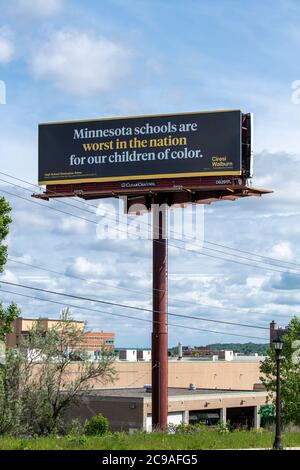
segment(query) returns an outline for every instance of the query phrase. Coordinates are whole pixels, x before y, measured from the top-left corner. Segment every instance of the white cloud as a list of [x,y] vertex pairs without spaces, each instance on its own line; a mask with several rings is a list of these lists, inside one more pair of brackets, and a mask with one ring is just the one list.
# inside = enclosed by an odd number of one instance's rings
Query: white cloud
[[9,36],[8,32],[3,28],[0,28],[0,64],[5,64],[10,62],[13,57],[15,50],[14,45],[12,41]]
[[280,242],[273,246],[271,254],[271,256],[287,261],[291,261],[293,258],[293,252],[289,242]]
[[[59,227],[62,232],[69,233],[83,233],[86,231],[87,227],[87,222],[86,222],[82,219],[80,219],[69,217],[68,218],[64,217],[61,222],[61,226]],[[84,218],[84,213],[83,216]]]
[[[35,128],[34,131],[34,136],[28,135],[24,128],[17,126],[8,130],[7,127],[7,122],[9,122],[10,116],[2,111],[0,118],[2,123],[0,131],[0,144],[1,166],[1,171],[8,174],[17,176],[23,179],[30,181],[35,182],[37,178],[37,149],[35,133]],[[18,139],[14,138],[18,134]]]
[[248,288],[253,289],[257,289],[261,288],[266,281],[264,277],[249,276],[246,281],[246,284]]
[[[2,276],[1,275],[1,280],[7,282],[17,283],[18,282],[18,278],[17,277],[11,270],[7,269],[5,269],[5,270]],[[0,284],[1,286],[1,282],[0,280]],[[3,287],[6,288],[6,286]],[[1,289],[0,291],[1,293]]]
[[203,90],[207,96],[213,96],[217,103],[219,103],[219,107],[231,109],[240,109],[246,112],[250,112],[254,113],[254,145],[255,151],[259,152],[267,150],[273,153],[279,152],[296,153],[300,154],[300,148],[298,135],[298,131],[300,123],[300,106],[293,103],[292,96],[294,91],[291,87],[293,81],[299,79],[297,74],[293,75],[290,80],[280,81],[276,79],[271,80],[253,73],[245,74],[240,75],[238,71],[234,77],[230,74],[224,73],[221,78],[220,75],[215,73],[216,64],[212,61],[208,61],[206,70],[203,70],[203,65],[193,71],[199,79]]
[[32,59],[31,64],[32,72],[36,77],[53,81],[56,86],[65,92],[73,93],[79,95],[86,96],[96,94],[108,90],[129,71],[131,54],[129,50],[122,45],[100,36],[94,36],[86,32],[72,31],[60,31],[55,34],[48,43],[45,43],[36,53]]
[[106,274],[107,270],[105,266],[100,264],[101,263],[95,263],[91,262],[84,257],[82,256],[81,256],[76,258],[71,269],[72,273],[78,275],[100,275]]
[[64,0],[18,0],[15,2],[16,4],[13,9],[24,12],[33,16],[39,16],[46,17],[51,15],[55,13],[63,6]]
[[16,215],[18,218],[19,223],[29,224],[32,227],[43,229],[48,229],[52,227],[52,223],[49,219],[48,220],[46,215],[39,214],[34,212],[35,211],[29,212],[27,207],[24,207],[23,210],[18,210],[16,211]]
[[14,256],[14,258],[13,259],[18,262],[23,263],[32,263],[32,258],[30,254],[24,253],[20,256]]

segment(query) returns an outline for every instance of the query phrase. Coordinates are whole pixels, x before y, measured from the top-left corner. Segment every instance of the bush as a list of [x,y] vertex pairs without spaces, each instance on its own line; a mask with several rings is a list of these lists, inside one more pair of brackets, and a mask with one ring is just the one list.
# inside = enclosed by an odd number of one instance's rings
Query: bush
[[109,424],[107,418],[101,415],[95,415],[88,420],[85,425],[85,434],[88,435],[102,435],[106,434],[109,430]]
[[68,436],[67,436],[65,441],[66,443],[66,447],[69,448],[79,447],[79,448],[83,447],[87,444],[88,440],[89,439],[85,436],[84,436],[76,435],[78,436],[70,435]]
[[219,424],[217,426],[217,431],[222,434],[229,433],[230,431],[229,432],[229,427],[230,423],[219,422]]
[[170,424],[168,427],[168,433],[171,434],[191,434],[196,433],[203,432],[207,430],[207,426],[203,423],[191,424],[182,423],[178,425],[174,425]]
[[81,436],[85,434],[85,424],[81,422],[77,419],[74,419],[70,422],[65,424],[63,428],[59,434],[63,435],[74,436]]

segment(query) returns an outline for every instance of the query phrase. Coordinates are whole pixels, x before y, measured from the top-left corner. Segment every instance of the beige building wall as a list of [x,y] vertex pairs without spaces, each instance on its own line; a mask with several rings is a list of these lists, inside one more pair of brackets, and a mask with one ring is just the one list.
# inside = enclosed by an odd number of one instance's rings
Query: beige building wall
[[[197,388],[208,388],[240,390],[253,390],[255,385],[260,383],[259,362],[246,363],[244,362],[197,362],[193,362],[183,361],[179,363],[169,362],[169,387],[184,388],[188,388],[190,384],[195,384]],[[117,373],[116,382],[103,384],[100,380],[93,380],[89,383],[96,389],[133,388],[140,388],[147,384],[151,384],[151,363],[147,362],[117,362],[113,363]],[[66,382],[75,381],[78,368],[78,363],[72,363],[67,369],[65,377]],[[38,362],[35,366],[37,371],[41,366]],[[260,389],[256,385],[255,390]]]
[[[260,382],[259,362],[234,362],[218,361],[194,362],[182,361],[180,362],[169,362],[169,374],[168,383],[169,387],[184,388],[188,388],[190,384],[194,384],[198,388],[244,390],[253,390],[256,384],[255,390],[260,388],[257,386]],[[129,388],[140,388],[147,384],[151,384],[151,362],[117,362],[113,363],[117,373],[116,382],[103,384],[98,380],[93,380],[90,384],[96,389]],[[75,380],[79,364],[73,362],[67,369],[65,380],[66,382]],[[40,366],[37,362],[36,367],[37,371]]]
[[[13,321],[12,331],[13,332],[7,335],[6,343],[7,347],[14,347],[19,346],[22,335],[29,331],[31,329],[38,323],[40,327],[46,331],[50,329],[60,325],[62,321],[58,320],[45,318],[27,319],[20,317]],[[78,329],[83,330],[85,325],[83,321],[75,321],[71,321]]]
[[[168,412],[199,410],[208,410],[226,408],[235,408],[260,406],[266,404],[267,396],[267,392],[255,392],[253,393],[233,392],[224,396],[216,392],[215,396],[212,394],[204,395],[200,398],[196,395],[187,399],[186,395],[173,397],[169,395],[168,404]],[[144,400],[144,413],[148,414],[152,413],[152,409],[151,398],[149,398]]]
[[[169,364],[169,387],[188,387],[191,383],[195,384],[197,388],[211,388],[228,389],[253,390],[254,384],[261,383],[260,379],[259,362],[231,362],[215,361],[207,362],[171,361]],[[151,384],[151,363],[141,362],[116,362],[115,366],[118,378],[113,384],[108,384],[105,388],[119,388],[142,387],[146,384]]]

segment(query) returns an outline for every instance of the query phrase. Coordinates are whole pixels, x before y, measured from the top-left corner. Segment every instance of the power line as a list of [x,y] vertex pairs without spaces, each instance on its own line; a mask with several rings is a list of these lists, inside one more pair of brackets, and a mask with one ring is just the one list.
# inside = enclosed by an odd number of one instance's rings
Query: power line
[[247,254],[269,260],[280,263],[284,263],[296,266],[299,268],[300,268],[300,264],[288,261],[281,260],[274,258],[258,254],[244,250],[234,248],[224,245],[218,243],[205,240],[204,239],[204,243],[205,243],[225,248],[229,250],[236,251],[242,253]]
[[[201,317],[194,317],[190,316],[188,317],[184,315],[176,314],[169,313],[169,315],[185,318],[189,318],[198,320],[203,321],[215,322],[218,323],[229,324],[237,326],[245,327],[266,329],[267,328],[261,326],[255,327],[252,325],[242,324],[233,322],[229,322],[218,320],[214,320]],[[105,304],[117,306],[125,308],[134,308],[138,310],[146,311],[150,311],[152,310],[146,309],[144,309],[136,307],[128,306],[111,302],[110,303],[105,301],[98,301]],[[30,202],[36,202],[31,200],[30,200]],[[61,212],[66,213],[63,211],[58,210]],[[28,200],[25,198],[21,198],[26,200]],[[90,300],[93,301],[97,301],[95,300]]]
[[[127,291],[127,292],[144,295],[150,296],[148,295],[152,295],[145,292],[127,288],[122,286],[118,286],[112,285],[108,283],[103,282],[97,279],[97,280],[93,279],[89,279],[71,274],[67,273],[63,273],[58,271],[39,266],[15,259],[8,256],[7,261],[15,263],[40,270],[61,276],[87,282],[88,283],[92,283],[102,285],[105,287],[121,290]],[[153,289],[159,291],[161,290],[159,289]],[[178,301],[180,301],[179,298]]]
[[80,300],[99,303],[115,307],[125,308],[129,308],[135,310],[143,311],[147,312],[151,312],[152,310],[139,307],[131,306],[114,302],[97,299],[94,299],[76,295],[74,294],[68,294],[60,292],[54,291],[48,289],[44,289],[32,286],[29,286],[17,283],[13,283],[8,281],[4,281],[0,279],[0,283],[1,283],[14,286],[19,287],[26,289],[38,291],[66,297],[68,297]]
[[[16,177],[6,173],[0,171],[0,175],[1,174],[15,180],[29,185],[33,187],[38,188],[42,193],[42,189],[40,186],[28,181]],[[84,200],[80,199],[74,199],[78,202],[84,205],[97,209],[98,208],[94,205]],[[51,193],[55,194],[55,192],[51,190],[47,190]],[[3,180],[2,181],[6,182],[8,181]],[[27,188],[22,188],[25,189],[29,189]],[[23,186],[18,186],[21,187]]]
[[[200,319],[204,321],[214,321],[206,318],[202,319],[198,317],[188,317],[184,315],[175,314],[171,314],[171,315],[178,316],[185,318],[189,318]],[[51,206],[47,206],[47,207],[62,213],[83,219],[83,218],[77,215],[71,214],[52,207]],[[226,322],[217,321],[215,322],[221,323],[232,324],[236,325],[241,326],[253,327],[253,325],[245,325],[236,323]],[[20,198],[24,200],[29,200],[18,195],[4,191],[5,192],[13,196],[15,196]],[[119,306],[127,308],[133,308],[130,306],[126,306],[121,304],[117,305]],[[84,220],[97,224],[97,222],[88,219],[84,219]],[[106,304],[113,305],[113,303],[104,301],[101,302]],[[37,203],[35,204],[42,205],[34,201],[30,200],[30,202]],[[20,287],[28,288],[28,286],[24,286],[20,285]],[[72,205],[68,204],[73,207],[78,208],[78,206],[76,206]],[[266,329],[268,328],[263,327],[257,327],[259,328]],[[34,290],[40,290],[41,292],[41,289],[34,288]],[[142,308],[136,308],[135,306],[135,309],[142,310],[140,309]],[[91,299],[91,301],[96,301],[95,299]],[[57,293],[55,294],[61,295],[61,293]],[[177,248],[181,248],[175,245]],[[11,283],[13,285],[17,285],[15,284]],[[193,251],[191,250],[186,250],[189,251]]]
[[[271,271],[280,272],[284,272],[282,271],[269,268],[269,266],[281,267],[286,269],[286,267],[278,264],[270,263],[258,260],[252,260],[251,258],[240,256],[238,258],[248,261],[252,261],[256,263],[266,264]],[[95,211],[90,211],[86,209],[83,209],[76,205],[59,200],[56,200],[56,202],[90,213],[96,215]],[[233,256],[237,257],[237,256],[230,253],[227,253],[221,250],[217,250],[212,248],[202,247],[206,250],[212,251],[218,253],[228,256]],[[13,183],[6,180],[0,179],[0,180],[15,187],[31,192],[31,190],[29,189]],[[80,216],[77,215],[62,211],[56,208],[50,206],[46,206],[52,210],[56,210],[59,212],[70,215],[74,217],[84,219]],[[244,264],[248,266],[248,263],[242,263],[238,261],[226,258],[226,261],[234,262],[238,264]],[[195,251],[193,250],[188,250],[184,247],[176,246],[178,245],[173,245],[169,243],[171,246],[188,251]],[[127,231],[115,227],[112,229],[127,234]],[[24,198],[19,195],[7,192],[7,193],[16,197]],[[97,224],[100,222],[92,221],[89,219],[85,219],[83,220]],[[201,255],[213,257],[213,256],[206,253],[200,252]],[[32,183],[25,182],[24,180],[19,180],[30,185],[37,186]],[[252,265],[252,266],[266,269],[264,266]],[[37,203],[37,201],[28,200],[26,197],[25,200]],[[184,243],[184,240],[176,240],[176,241]],[[96,207],[94,205],[86,204],[94,208]],[[223,258],[214,257],[217,259],[225,259]],[[8,175],[10,178],[15,178],[9,175]],[[215,244],[214,245],[221,246],[223,245]],[[149,224],[144,223],[149,227]],[[297,268],[290,268],[295,270]],[[20,179],[16,178],[14,179],[18,180]],[[124,224],[126,222],[120,222]],[[255,256],[261,256],[253,254]],[[110,217],[111,221],[113,219]],[[113,218],[114,222],[116,220]],[[275,260],[279,262],[279,260]],[[49,191],[52,192],[54,191]],[[84,201],[79,201],[82,202]],[[43,204],[38,204],[41,205]],[[148,232],[149,234],[149,229]],[[177,232],[172,232],[175,233]],[[209,243],[211,242],[206,242]]]
[[[59,200],[57,200],[58,203],[78,209],[84,212],[91,213],[89,214],[97,215],[95,211],[91,211],[87,209],[84,209],[79,206],[65,201]],[[24,188],[24,187],[19,185],[0,178],[0,181],[11,185],[17,188],[22,189],[31,193],[32,195],[32,190],[28,188]],[[97,208],[93,205],[90,206],[94,207],[95,209]],[[0,173],[1,175],[1,171]]]
[[[205,243],[227,249],[228,250],[235,251],[264,259],[269,260],[276,263],[283,263],[292,265],[300,268],[300,264],[277,259],[258,254],[248,251],[235,248],[228,247],[228,246],[206,240],[204,240],[204,244]],[[1,174],[13,179],[37,188],[41,191],[41,187],[35,184],[19,178],[13,176],[3,172],[0,173]],[[91,213],[95,215],[97,214],[93,211],[89,211],[88,209],[83,209],[80,207],[64,201],[56,200],[56,202],[72,207],[76,208],[83,211]],[[4,182],[23,189],[31,192],[30,188],[25,188],[21,186],[2,179],[0,180]],[[97,209],[94,205],[82,200],[78,200],[78,202],[94,209]],[[140,223],[147,226],[151,231],[151,225],[145,222],[141,221]],[[269,264],[258,260],[251,260],[251,261],[264,263],[265,264]],[[229,253],[225,253],[221,251],[221,253],[226,254],[230,256],[235,256]],[[205,248],[205,249],[219,252],[219,250],[214,250],[209,248]],[[56,194],[55,192],[48,189],[48,192],[51,193]],[[172,230],[171,232],[175,234],[180,234],[177,232]],[[191,240],[194,240],[190,237],[185,237]],[[279,264],[277,266],[287,268]],[[271,264],[272,267],[277,265],[275,264]],[[250,258],[243,258],[248,260]],[[106,213],[111,211],[105,211]],[[126,222],[120,222],[124,224]]]
[[[61,302],[28,295],[16,292],[5,290],[1,288],[1,291],[6,293],[18,295],[23,297],[41,301],[48,302],[60,305],[67,306],[81,310],[85,310],[100,313],[121,317],[128,318],[149,323],[152,323],[152,320],[144,319],[137,317],[127,315],[123,315],[91,308],[85,307],[80,307],[76,305],[71,304],[67,302]],[[168,326],[176,327],[186,329],[204,332],[208,332],[221,335],[233,336],[246,338],[263,340],[268,341],[268,339],[260,337],[239,334],[223,332],[195,327],[170,323],[168,323]],[[162,322],[156,321],[157,324]]]
[[[83,281],[87,283],[92,283],[102,285],[105,287],[121,290],[127,291],[131,293],[149,296],[153,295],[146,292],[127,288],[122,286],[117,286],[106,283],[99,280],[89,279],[83,277],[77,276],[71,274],[65,273],[28,263],[9,257],[8,256],[7,261],[15,263],[57,275],[78,280]],[[202,308],[208,308],[217,309],[222,311],[227,310],[231,312],[244,313],[251,313],[240,308],[236,308],[221,306],[216,306],[208,304],[197,302],[193,302],[185,300],[180,299],[176,297],[171,297],[170,302],[175,304],[177,302]],[[258,314],[265,315],[266,312],[256,312],[254,313]],[[155,287],[154,291],[161,291],[161,289],[156,289]]]
[[[126,308],[145,312],[152,313],[152,310],[140,307],[133,306],[125,304],[103,300],[85,297],[72,294],[68,294],[41,288],[30,286],[25,285],[17,283],[13,283],[8,281],[2,281],[0,278],[0,283],[10,285],[40,292],[49,293],[55,295],[72,298],[74,299],[92,302],[103,304],[115,307]],[[196,316],[179,314],[168,312],[167,311],[167,315],[177,317],[196,320],[216,323],[249,328],[258,329],[268,330],[268,328],[266,327],[240,323],[236,322],[231,322],[223,320],[210,319],[202,317]]]
[[1,188],[0,187],[0,191],[5,193],[6,194],[16,197],[28,202],[32,203],[41,207],[47,207],[47,208],[57,212],[59,212],[63,214],[72,216],[79,219],[92,223],[96,225],[98,224],[98,222],[91,220],[69,212],[63,211],[60,209],[55,208],[49,205],[45,206],[45,205],[31,199],[29,199],[23,196],[13,193],[12,193]]
[[[106,314],[114,316],[121,317],[128,319],[132,319],[141,321],[149,323],[152,323],[152,320],[144,319],[142,318],[124,314],[119,314],[91,308],[87,307],[81,307],[74,304],[72,304],[68,302],[61,302],[53,300],[47,299],[41,297],[33,296],[17,292],[7,290],[3,289],[0,285],[1,292],[17,295],[27,298],[42,301],[49,302],[51,303],[74,308],[77,308],[81,310],[85,310],[100,313]],[[158,321],[157,321],[157,323],[162,323]]]
[[[291,271],[284,271],[273,268],[269,266],[263,266],[246,263],[238,261],[235,259],[231,259],[206,253],[202,251],[191,250],[185,247],[180,246],[172,244],[168,242],[169,246],[175,247],[175,248],[183,250],[190,253],[196,253],[199,255],[208,257],[219,260],[226,261],[245,266],[257,268],[271,271],[281,273],[288,273],[296,275],[300,275],[300,273],[291,273]],[[55,208],[51,206],[47,205],[46,207],[51,210],[83,220],[92,223],[98,226],[98,222],[94,221],[72,213]],[[36,205],[45,207],[44,205],[32,200],[14,193],[12,193],[1,188],[0,190],[6,194],[19,198],[28,202],[36,204]],[[127,234],[127,232],[123,230],[123,231],[118,228],[114,228],[113,230],[119,231]],[[217,251],[226,255],[229,255],[224,252],[220,252],[219,250],[212,250]],[[161,243],[158,239],[156,243]],[[255,262],[261,262],[259,261],[252,260]]]

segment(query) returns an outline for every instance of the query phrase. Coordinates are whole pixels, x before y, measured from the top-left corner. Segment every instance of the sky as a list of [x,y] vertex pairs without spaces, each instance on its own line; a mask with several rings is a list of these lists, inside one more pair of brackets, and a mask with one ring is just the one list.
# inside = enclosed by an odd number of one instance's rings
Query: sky
[[[300,43],[300,3],[295,0],[232,1],[122,0],[81,1],[77,0],[0,0],[0,171],[1,172],[37,184],[37,131],[39,122],[44,122],[159,113],[174,113],[221,109],[238,109],[255,114],[255,133],[254,186],[273,189],[274,193],[267,196],[205,206],[198,235],[200,240],[191,253],[175,247],[176,243],[170,240],[169,255],[169,312],[266,327],[272,319],[285,326],[292,316],[298,314],[300,301],[299,238],[300,204],[300,91],[299,55]],[[0,194],[5,195],[11,204],[13,221],[8,241],[9,257],[20,262],[8,261],[2,280],[128,305],[151,310],[151,240],[101,239],[98,226],[104,223],[100,212],[75,200],[64,200],[76,208],[53,201],[32,203],[30,186],[0,174]],[[89,329],[115,332],[117,346],[149,347],[151,342],[151,322],[116,316],[110,314],[134,316],[146,320],[151,319],[151,313],[85,301],[69,301],[76,306],[71,308],[74,318],[87,320]],[[268,341],[268,331],[196,320],[169,317],[170,347],[180,341],[184,344],[195,345],[222,342]],[[66,298],[2,285],[0,291],[1,301],[6,305],[12,300],[17,301],[24,317],[59,316],[62,305],[2,292],[7,290],[67,303]],[[233,256],[225,261],[207,256],[201,242],[202,233],[207,241],[231,247]],[[252,262],[253,256],[239,253],[237,249],[281,260],[276,268]],[[111,211],[115,209],[115,201],[109,200],[101,207]],[[39,270],[19,262],[43,267],[61,274]],[[49,207],[66,211],[75,216],[53,211]],[[151,219],[144,216],[142,224],[150,224]],[[122,217],[121,231],[125,229],[126,217]],[[6,87],[6,104],[1,93]],[[10,182],[28,189],[11,186]],[[249,261],[237,257],[251,257]]]

